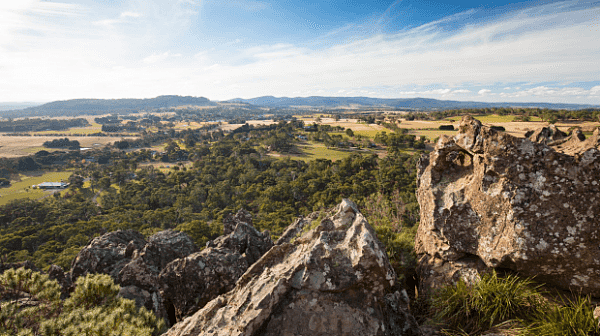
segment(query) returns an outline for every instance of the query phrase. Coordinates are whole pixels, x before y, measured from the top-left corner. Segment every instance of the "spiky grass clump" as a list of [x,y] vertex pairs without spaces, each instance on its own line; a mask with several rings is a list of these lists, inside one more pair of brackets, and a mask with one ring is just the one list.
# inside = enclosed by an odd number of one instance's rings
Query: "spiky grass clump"
[[600,335],[600,330],[598,327],[598,320],[594,318],[592,305],[589,297],[579,297],[572,300],[568,300],[561,305],[555,305],[547,309],[536,314],[535,321],[521,333],[524,336],[596,336]]
[[501,323],[512,320],[527,320],[536,315],[544,306],[542,297],[530,279],[520,279],[512,274],[502,278],[495,272],[484,275],[480,281],[472,285],[468,285],[461,280],[456,285],[443,287],[434,296],[432,300],[432,306],[435,312],[435,318],[447,326],[446,334],[477,334]]

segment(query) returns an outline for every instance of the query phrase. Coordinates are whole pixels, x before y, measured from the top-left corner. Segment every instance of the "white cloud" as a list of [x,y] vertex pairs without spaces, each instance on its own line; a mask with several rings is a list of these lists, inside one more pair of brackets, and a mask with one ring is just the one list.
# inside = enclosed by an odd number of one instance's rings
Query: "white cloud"
[[482,89],[478,91],[478,94],[481,95],[485,95],[491,92],[491,90],[487,89]]
[[173,54],[169,51],[160,54],[154,53],[151,55],[146,57],[141,61],[146,64],[151,64],[161,62],[169,58],[174,57],[181,57],[181,54]]
[[121,18],[126,18],[128,17],[137,18],[142,16],[142,14],[135,12],[122,12],[120,15]]
[[453,90],[452,93],[460,93],[458,94],[467,93],[471,93],[471,90],[463,89],[459,89],[457,90]]

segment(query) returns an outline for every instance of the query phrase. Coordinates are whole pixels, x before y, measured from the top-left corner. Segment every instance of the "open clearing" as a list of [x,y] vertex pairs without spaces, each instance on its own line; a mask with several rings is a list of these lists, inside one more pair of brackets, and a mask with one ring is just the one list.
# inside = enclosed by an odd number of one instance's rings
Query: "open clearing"
[[[0,136],[0,157],[4,157],[8,158],[13,157],[17,157],[29,155],[45,148],[42,146],[44,142],[64,138],[64,136]],[[137,137],[92,137],[84,136],[80,137],[76,136],[69,136],[69,140],[77,140],[82,147],[98,147],[94,144],[105,145],[120,140],[124,138],[129,139],[134,139]]]
[[6,204],[11,201],[19,199],[39,199],[51,194],[58,190],[50,190],[46,191],[38,189],[29,188],[33,185],[39,184],[43,182],[59,182],[62,180],[66,181],[73,172],[49,172],[43,174],[37,173],[33,173],[29,175],[21,175],[21,180],[12,182],[11,186],[4,188],[0,188],[0,206]]
[[303,153],[297,154],[289,154],[271,153],[270,156],[281,158],[288,157],[294,160],[302,160],[306,162],[317,159],[324,159],[334,161],[343,159],[349,156],[353,153],[368,154],[375,154],[381,157],[385,155],[385,151],[379,151],[363,149],[362,150],[352,149],[337,149],[327,148],[324,144],[308,141],[309,142],[304,142],[297,145],[298,149]]

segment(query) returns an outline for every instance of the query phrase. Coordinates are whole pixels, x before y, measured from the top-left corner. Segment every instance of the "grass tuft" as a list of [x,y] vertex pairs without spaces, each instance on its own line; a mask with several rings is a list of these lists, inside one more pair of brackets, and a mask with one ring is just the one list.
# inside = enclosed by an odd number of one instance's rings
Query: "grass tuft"
[[561,305],[555,305],[542,312],[536,313],[536,322],[532,323],[529,327],[525,328],[521,335],[526,336],[586,336],[584,335],[595,336],[600,335],[600,330],[598,327],[598,320],[594,318],[593,308],[590,297],[579,297],[573,300],[568,300]]
[[502,278],[495,271],[490,274],[485,274],[477,284],[469,285],[461,280],[456,285],[443,287],[433,296],[432,303],[436,320],[443,321],[448,328],[445,332],[450,335],[478,334],[503,322],[514,320],[527,320],[539,313],[540,309],[544,309],[544,299],[538,291],[538,287],[534,287],[531,279],[520,279],[512,274]]

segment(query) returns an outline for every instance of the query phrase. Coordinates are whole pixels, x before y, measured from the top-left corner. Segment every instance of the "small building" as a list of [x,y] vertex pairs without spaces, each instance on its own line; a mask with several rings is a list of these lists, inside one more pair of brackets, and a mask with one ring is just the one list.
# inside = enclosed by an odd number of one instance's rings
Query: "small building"
[[44,182],[37,185],[34,185],[33,188],[42,189],[63,189],[67,188],[69,184],[64,182]]

